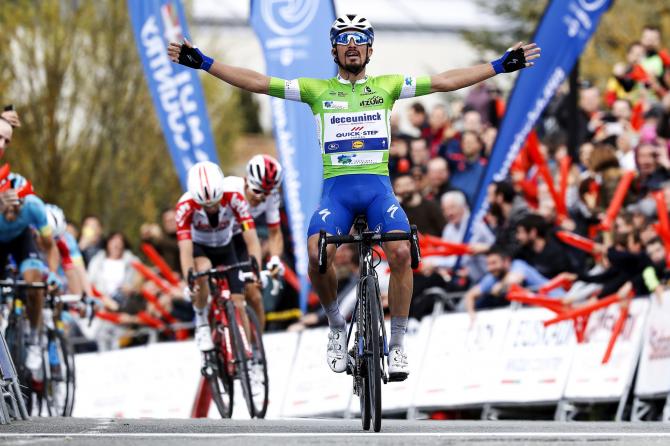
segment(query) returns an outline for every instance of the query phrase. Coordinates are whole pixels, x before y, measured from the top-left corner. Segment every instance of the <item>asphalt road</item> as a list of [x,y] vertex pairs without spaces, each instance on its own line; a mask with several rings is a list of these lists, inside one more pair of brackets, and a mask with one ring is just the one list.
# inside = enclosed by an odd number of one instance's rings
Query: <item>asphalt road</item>
[[190,445],[295,445],[363,443],[367,445],[447,445],[466,444],[470,446],[489,445],[587,445],[594,446],[615,444],[646,445],[670,445],[670,425],[658,423],[573,423],[517,421],[416,421],[384,420],[381,433],[362,432],[359,420],[321,419],[250,420],[175,419],[171,420],[143,419],[111,419],[41,418],[0,427],[0,445],[53,445],[66,444],[70,446],[97,445],[127,445],[131,444],[175,446]]

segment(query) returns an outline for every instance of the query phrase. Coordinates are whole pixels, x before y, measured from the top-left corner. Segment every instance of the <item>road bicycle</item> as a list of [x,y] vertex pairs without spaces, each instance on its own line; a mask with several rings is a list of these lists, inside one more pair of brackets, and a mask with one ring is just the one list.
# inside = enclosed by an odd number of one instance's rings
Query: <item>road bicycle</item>
[[[269,387],[266,357],[262,340],[262,331],[255,313],[249,305],[239,306],[233,302],[228,284],[228,274],[238,272],[242,268],[251,266],[257,278],[258,269],[254,262],[247,261],[227,266],[220,266],[198,273],[189,270],[188,283],[192,289],[196,279],[207,276],[212,294],[209,317],[215,349],[205,353],[203,366],[201,372],[208,382],[213,400],[222,418],[230,418],[233,412],[234,380],[239,379],[250,417],[263,418],[267,412]],[[244,281],[255,282],[255,278],[249,278]]]
[[[59,295],[55,290],[49,290],[46,282],[26,282],[15,277],[0,281],[0,301],[6,321],[5,337],[10,354],[16,369],[16,375],[21,384],[27,415],[71,416],[74,403],[75,387],[75,372],[74,351],[67,338],[62,315],[68,304],[81,301],[82,295]],[[41,290],[46,293],[42,310],[43,316],[42,330],[39,335],[42,358],[41,380],[35,380],[25,365],[29,327],[26,311],[26,294],[27,290]]]
[[[410,240],[411,264],[413,269],[418,267],[420,260],[420,253],[416,226],[412,225],[410,233],[380,233],[368,230],[365,217],[359,215],[354,222],[354,234],[329,236],[322,229],[318,240],[319,260],[319,272],[323,274],[327,268],[327,245],[350,243],[358,245],[360,277],[357,288],[357,301],[347,335],[347,346],[351,345],[349,366],[346,373],[353,375],[353,393],[359,397],[363,430],[369,430],[372,423],[375,433],[381,430],[382,407],[381,396],[381,382],[387,383],[389,379],[386,357],[388,357],[389,351],[380,291],[375,267],[381,262],[381,255],[373,248],[383,242]],[[354,321],[356,329],[352,340]]]

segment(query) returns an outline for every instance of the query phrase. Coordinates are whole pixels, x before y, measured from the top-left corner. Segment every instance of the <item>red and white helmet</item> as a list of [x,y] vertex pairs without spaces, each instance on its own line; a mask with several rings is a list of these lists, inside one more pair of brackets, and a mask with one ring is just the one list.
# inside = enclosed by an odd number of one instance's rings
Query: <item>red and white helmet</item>
[[247,174],[246,178],[249,185],[253,188],[267,192],[279,187],[283,178],[283,171],[281,166],[277,160],[271,156],[267,155],[256,155],[249,160],[246,170]]
[[209,161],[203,161],[195,164],[189,169],[187,183],[188,190],[194,201],[200,205],[208,206],[220,202],[224,193],[224,176],[218,165]]

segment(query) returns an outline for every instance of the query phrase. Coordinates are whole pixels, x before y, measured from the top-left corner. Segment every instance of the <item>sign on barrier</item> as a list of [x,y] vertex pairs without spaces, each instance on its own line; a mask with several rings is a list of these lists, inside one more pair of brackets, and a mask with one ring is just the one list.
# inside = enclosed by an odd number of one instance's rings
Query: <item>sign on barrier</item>
[[200,375],[200,353],[193,341],[185,342],[152,344],[145,347],[137,347],[100,353],[81,354],[76,356],[76,378],[77,390],[73,416],[78,417],[169,418],[189,418]]
[[326,361],[326,349],[329,329],[325,327],[301,332],[290,378],[286,384],[286,395],[281,412],[282,417],[293,417],[310,416],[324,414],[344,414],[349,404],[352,391],[352,382],[350,377],[344,373],[336,374],[331,371]]
[[640,360],[635,389],[635,396],[642,397],[655,396],[670,393],[670,292],[665,292],[661,301],[655,297],[651,298],[650,308]]
[[488,401],[493,370],[501,352],[511,313],[508,309],[477,312],[475,323],[471,326],[470,315],[463,313],[444,315],[437,317],[432,327],[414,400],[415,407],[451,407],[481,404]]
[[511,318],[498,367],[491,374],[493,381],[489,398],[490,402],[499,403],[548,402],[560,400],[564,390],[576,345],[576,341],[572,321],[567,321],[545,327],[542,322],[553,317],[554,313],[543,308],[535,308],[511,312]]
[[616,343],[609,362],[602,364],[602,360],[612,333],[612,328],[619,316],[620,309],[618,305],[612,305],[602,310],[597,311],[592,314],[587,325],[585,342],[580,344],[576,348],[573,362],[564,394],[564,399],[574,401],[617,400],[621,398],[631,381],[639,356],[649,304],[649,298],[638,298],[631,302],[629,315],[623,330]]

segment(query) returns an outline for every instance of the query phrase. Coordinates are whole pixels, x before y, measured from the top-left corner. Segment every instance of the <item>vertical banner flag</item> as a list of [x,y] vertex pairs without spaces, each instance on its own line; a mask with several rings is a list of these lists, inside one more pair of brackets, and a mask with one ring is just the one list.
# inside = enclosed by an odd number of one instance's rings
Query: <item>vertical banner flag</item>
[[182,186],[186,190],[187,171],[195,162],[208,160],[218,164],[214,142],[211,132],[202,89],[197,71],[171,62],[167,55],[167,43],[171,41],[181,42],[184,37],[189,38],[185,14],[180,0],[128,0],[128,6],[137,46],[157,114]]
[[511,165],[525,141],[528,134],[553,96],[557,89],[566,79],[591,36],[595,31],[602,15],[611,6],[612,0],[553,0],[547,7],[533,39],[541,49],[543,55],[532,68],[521,70],[510,97],[501,126],[490,157],[485,173],[482,177],[464,241],[469,240],[474,222],[482,220],[487,210],[487,189],[491,182],[505,179]]
[[[329,38],[329,29],[335,18],[332,1],[310,0],[252,0],[250,22],[259,38],[265,55],[268,75],[290,80],[298,77],[329,78],[337,73],[332,59]],[[307,278],[308,259],[306,238],[309,220],[319,201],[322,179],[322,159],[316,136],[315,120],[309,108],[302,103],[271,98],[274,127],[274,134],[281,163],[285,171],[283,186],[296,260],[296,271],[300,277],[301,286],[300,297],[302,310],[306,310],[307,296],[309,289]]]

